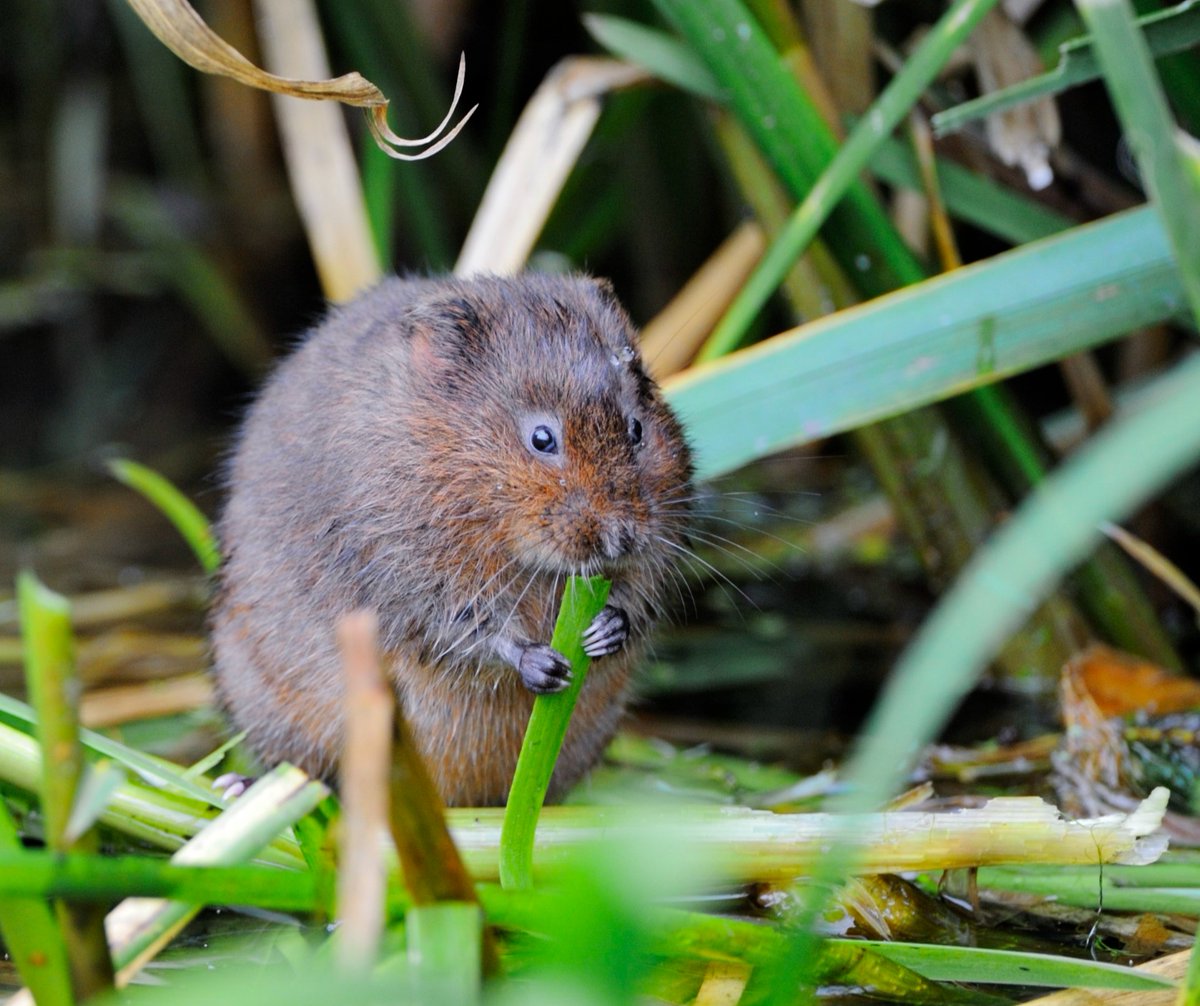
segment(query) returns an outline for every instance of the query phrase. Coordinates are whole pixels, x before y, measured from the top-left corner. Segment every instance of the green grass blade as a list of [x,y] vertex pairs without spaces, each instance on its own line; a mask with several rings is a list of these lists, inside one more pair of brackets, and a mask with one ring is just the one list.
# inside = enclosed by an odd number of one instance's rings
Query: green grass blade
[[908,61],[866,113],[787,222],[697,356],[700,362],[716,359],[735,349],[744,339],[748,329],[794,263],[815,236],[886,137],[914,105],[942,67],[983,16],[995,5],[996,0],[957,0],[931,29]]
[[720,102],[725,101],[725,92],[705,66],[685,47],[676,39],[663,32],[623,18],[607,15],[587,14],[582,17],[584,25],[595,40],[614,55],[642,67],[664,81],[705,99]]
[[[806,95],[752,13],[739,0],[654,0],[654,7],[681,32],[727,96],[728,103],[794,198],[802,199],[836,153],[837,142],[811,99]],[[832,214],[824,234],[841,265],[867,295],[877,295],[924,278],[924,272],[887,217],[877,200],[861,182],[854,182]]]
[[979,871],[980,885],[986,889],[1027,893],[1053,900],[1057,903],[1092,910],[1120,911],[1191,915],[1200,914],[1200,889],[1194,882],[1169,886],[1152,886],[1145,882],[1128,886],[1107,876],[1109,867],[1102,872],[1096,867],[1084,872],[1077,868],[1068,868],[1057,874],[1038,869],[1026,870],[998,867],[987,867]]
[[149,856],[115,856],[75,853],[63,855],[11,847],[0,835],[0,905],[8,898],[50,899],[59,898],[110,904],[126,897],[148,897],[169,898],[201,905],[250,905],[284,911],[314,911],[318,904],[313,877],[306,872],[262,866],[227,866],[181,865]]
[[[1091,37],[1085,36],[1060,45],[1058,63],[1051,71],[942,111],[932,116],[931,122],[936,136],[941,137],[960,129],[968,123],[1050,94],[1055,94],[1097,78],[1101,72]],[[1200,43],[1200,0],[1187,0],[1173,7],[1147,15],[1137,21],[1154,56],[1159,57],[1184,51]]]
[[[152,787],[129,781],[117,787],[99,818],[105,825],[155,847],[174,851],[214,818],[208,802],[214,798],[211,793],[203,794],[204,801],[178,795],[169,788]],[[0,723],[0,780],[30,793],[36,793],[42,770],[42,752],[31,736],[9,725]],[[303,861],[294,843],[281,838],[262,854],[262,860],[280,865],[294,865]]]
[[126,775],[121,766],[107,760],[102,762],[86,764],[64,835],[71,845],[93,827],[114,793],[126,780]]
[[[1004,188],[951,161],[938,160],[938,170],[943,198],[951,215],[1016,244],[1044,238],[1069,228],[1076,222],[1017,192]],[[589,15],[584,19],[593,36],[613,54],[644,67],[661,79],[705,100],[725,103],[726,95],[701,61],[677,39],[661,31],[616,17]],[[874,175],[888,183],[918,190],[923,188],[915,158],[908,145],[892,137],[885,137],[867,165]]]
[[[42,894],[14,891],[0,879],[0,935],[19,976],[40,1006],[69,1006],[74,1002],[70,979],[70,970],[66,947],[51,907]],[[13,859],[22,866],[18,873],[18,879],[25,877],[23,865],[28,854],[24,851],[15,825],[4,803],[0,798],[0,857]]]
[[213,573],[219,567],[220,559],[217,543],[207,518],[168,480],[148,467],[128,459],[112,459],[107,466],[110,472],[119,481],[142,494],[166,516],[189,544],[206,572]]
[[1177,131],[1153,65],[1146,41],[1137,27],[1128,0],[1077,0],[1077,5],[1093,33],[1096,50],[1114,104],[1126,136],[1136,156],[1143,180],[1159,211],[1174,251],[1194,317],[1200,318],[1200,197],[1174,139]]
[[905,966],[931,980],[940,981],[1038,986],[1157,990],[1175,987],[1170,979],[1114,964],[1034,953],[967,947],[914,944],[889,941],[843,941],[852,947],[865,945],[880,955]]
[[[80,730],[80,739],[85,748],[99,755],[113,759],[154,785],[169,789],[213,807],[223,807],[223,802],[211,789],[196,782],[188,772],[171,763],[144,753],[98,733],[85,728]],[[36,731],[37,718],[30,706],[0,692],[0,720],[18,725],[25,733],[31,735]],[[4,749],[0,743],[0,753]]]
[[537,695],[523,742],[504,814],[500,851],[500,875],[503,887],[520,889],[532,886],[532,854],[537,821],[576,701],[590,662],[582,647],[582,633],[605,605],[611,583],[602,578],[571,577],[567,583],[550,645],[570,661],[573,679],[567,689],[554,695]]
[[[27,685],[38,719],[38,737],[43,754],[38,790],[46,845],[52,852],[93,851],[99,846],[94,831],[85,826],[80,835],[70,835],[70,826],[85,764],[79,737],[78,700],[81,687],[75,663],[75,643],[67,599],[46,587],[28,570],[19,574],[17,586]],[[112,989],[113,969],[105,932],[103,908],[92,905],[70,904],[57,899],[52,906],[66,950],[72,990],[82,1000]]]
[[44,586],[30,571],[19,574],[17,585],[22,636],[24,642],[26,683],[38,721],[38,737],[43,753],[39,793],[48,847],[64,852],[63,841],[83,766],[82,753],[78,743],[76,711],[73,693],[79,686],[75,673],[75,645],[67,599]]
[[709,478],[786,447],[863,425],[1045,363],[1186,310],[1186,302],[1161,225],[1151,210],[1140,209],[1077,228],[815,322],[711,364],[685,372],[666,383],[668,397],[685,422],[696,447],[700,478]]

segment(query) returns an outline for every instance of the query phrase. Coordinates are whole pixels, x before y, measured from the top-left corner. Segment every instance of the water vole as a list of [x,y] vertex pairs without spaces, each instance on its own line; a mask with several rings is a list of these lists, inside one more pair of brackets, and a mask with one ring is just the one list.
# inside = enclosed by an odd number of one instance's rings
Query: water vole
[[232,460],[229,501],[217,528],[225,558],[211,624],[219,701],[266,763],[289,760],[319,777],[335,779],[342,732],[342,688],[333,628],[338,616],[359,606],[376,609],[391,675],[420,749],[446,802],[458,805],[495,804],[505,800],[534,694],[566,687],[567,664],[548,644],[565,576],[603,574],[614,582],[609,602],[584,640],[595,660],[582,689],[552,784],[552,794],[570,786],[596,761],[624,712],[631,669],[685,545],[692,489],[690,456],[679,425],[641,365],[630,323],[606,284],[588,278],[527,275],[515,278],[389,280],[329,315],[270,377],[245,422]]

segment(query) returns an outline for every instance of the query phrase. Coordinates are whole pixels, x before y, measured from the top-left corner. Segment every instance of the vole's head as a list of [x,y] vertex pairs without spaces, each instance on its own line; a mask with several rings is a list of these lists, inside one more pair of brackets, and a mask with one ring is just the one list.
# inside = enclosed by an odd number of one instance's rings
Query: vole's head
[[473,514],[453,506],[465,527],[486,527],[509,559],[526,568],[555,573],[609,573],[640,563],[671,560],[682,544],[691,494],[691,457],[677,421],[643,368],[630,322],[607,284],[586,278],[530,275],[511,279],[486,277],[443,287],[414,316],[413,376],[430,401],[429,428],[415,433],[448,492],[470,501]]

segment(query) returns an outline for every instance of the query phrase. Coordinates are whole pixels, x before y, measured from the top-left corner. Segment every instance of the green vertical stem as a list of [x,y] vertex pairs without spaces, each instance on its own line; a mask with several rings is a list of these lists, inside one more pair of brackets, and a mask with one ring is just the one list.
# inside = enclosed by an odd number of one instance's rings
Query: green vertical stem
[[583,650],[582,633],[604,606],[611,584],[603,578],[570,577],[565,588],[558,617],[550,645],[571,663],[572,677],[570,685],[563,692],[536,696],[523,742],[506,806],[500,842],[499,865],[501,883],[505,888],[522,889],[533,887],[532,859],[537,822],[569,723],[590,662]]
[[[20,979],[28,988],[38,1006],[69,1006],[74,1002],[67,951],[51,905],[42,897],[20,897],[5,893],[0,899],[0,934]],[[4,801],[0,798],[0,854],[20,854],[24,851],[18,832]]]
[[[38,720],[38,738],[43,752],[40,793],[46,844],[53,852],[97,852],[98,841],[94,830],[75,837],[69,833],[68,826],[85,764],[79,739],[78,706],[81,684],[75,665],[75,646],[67,599],[45,587],[30,571],[20,573],[17,586],[27,685]],[[104,928],[105,907],[56,901],[53,908],[66,946],[73,992],[78,999],[86,999],[113,988],[113,968]]]

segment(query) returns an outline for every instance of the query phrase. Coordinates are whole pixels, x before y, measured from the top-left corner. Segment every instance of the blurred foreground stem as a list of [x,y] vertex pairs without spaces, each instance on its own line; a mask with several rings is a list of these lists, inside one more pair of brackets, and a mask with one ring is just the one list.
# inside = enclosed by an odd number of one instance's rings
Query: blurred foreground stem
[[[47,847],[59,855],[73,851],[94,852],[100,847],[91,821],[75,822],[74,813],[86,766],[79,738],[78,703],[81,685],[75,666],[75,644],[67,599],[44,586],[31,571],[20,574],[17,587],[23,641],[26,649],[26,682],[38,720],[38,738],[44,754],[39,791]],[[77,1000],[88,999],[113,988],[113,967],[104,927],[104,907],[57,900],[52,904],[69,962],[71,987]]]

